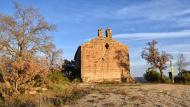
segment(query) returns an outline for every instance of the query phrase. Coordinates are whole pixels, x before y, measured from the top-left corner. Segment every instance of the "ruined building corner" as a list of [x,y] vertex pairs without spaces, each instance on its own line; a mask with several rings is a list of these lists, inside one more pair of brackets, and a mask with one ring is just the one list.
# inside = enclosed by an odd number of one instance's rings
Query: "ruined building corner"
[[106,38],[112,38],[112,31],[109,27],[107,30],[106,28]]
[[99,38],[103,38],[104,35],[103,30],[104,29],[100,28],[98,30],[98,36]]

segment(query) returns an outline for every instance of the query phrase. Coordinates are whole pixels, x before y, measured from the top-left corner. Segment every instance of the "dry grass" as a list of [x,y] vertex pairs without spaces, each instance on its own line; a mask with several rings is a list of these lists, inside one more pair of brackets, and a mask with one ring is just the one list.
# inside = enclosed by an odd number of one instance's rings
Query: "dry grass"
[[[24,104],[30,107],[31,106],[32,107],[33,105],[37,106],[41,105],[41,107],[46,107],[50,106],[53,107],[67,105],[67,106],[88,107],[92,106],[103,107],[128,106],[140,106],[144,107],[151,106],[188,106],[190,101],[190,86],[186,85],[176,85],[162,84],[158,84],[130,85],[129,84],[123,85],[119,85],[113,86],[109,85],[106,87],[105,85],[101,86],[82,86],[78,85],[74,84],[76,85],[69,86],[62,88],[64,90],[58,94],[54,93],[60,90],[50,90],[39,97],[39,95],[20,96],[19,98],[20,100],[16,99],[17,103],[10,103],[15,106],[15,105]],[[52,93],[47,93],[50,91]]]
[[142,100],[144,98],[141,96],[131,96],[133,97],[129,98],[129,100],[134,101],[138,100]]
[[115,104],[110,102],[102,104],[103,106],[104,107],[115,107]]

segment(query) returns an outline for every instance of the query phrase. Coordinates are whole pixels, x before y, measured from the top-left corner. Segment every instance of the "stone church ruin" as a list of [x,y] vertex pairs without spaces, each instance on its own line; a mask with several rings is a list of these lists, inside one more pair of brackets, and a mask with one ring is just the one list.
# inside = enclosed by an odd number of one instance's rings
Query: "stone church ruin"
[[133,82],[133,80],[130,74],[129,52],[128,46],[124,45],[117,41],[112,38],[112,30],[110,29],[106,29],[106,35],[104,38],[104,34],[102,29],[98,29],[98,36],[90,41],[83,44],[78,48],[74,58],[76,63],[76,67],[80,70],[81,74],[81,78],[83,82]]

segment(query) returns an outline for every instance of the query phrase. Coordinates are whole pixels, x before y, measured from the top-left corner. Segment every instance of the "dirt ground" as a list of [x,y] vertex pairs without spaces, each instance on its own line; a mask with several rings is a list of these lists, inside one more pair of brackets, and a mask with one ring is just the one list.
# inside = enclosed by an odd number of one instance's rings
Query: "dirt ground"
[[73,107],[190,107],[190,85],[182,85],[162,84],[100,84],[96,85],[88,84],[79,84],[80,88],[84,88],[88,89],[90,93],[75,101],[75,103],[71,105],[66,105],[64,106]]

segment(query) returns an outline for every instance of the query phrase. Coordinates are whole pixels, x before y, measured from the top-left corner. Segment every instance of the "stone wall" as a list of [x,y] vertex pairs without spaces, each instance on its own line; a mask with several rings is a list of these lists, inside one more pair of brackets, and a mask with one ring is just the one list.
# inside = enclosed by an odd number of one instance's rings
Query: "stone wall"
[[99,29],[98,32],[98,37],[93,39],[89,42],[85,43],[86,44],[81,45],[77,52],[75,56],[75,59],[78,65],[78,69],[79,67],[81,71],[81,77],[84,82],[98,82],[111,81],[115,81],[119,82],[124,81],[128,82],[132,81],[132,79],[130,75],[129,53],[128,47],[112,39],[112,33],[111,29],[107,29],[106,32],[106,36],[105,38],[102,29]]

